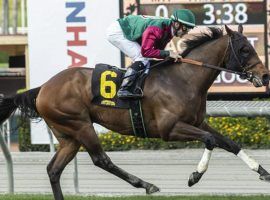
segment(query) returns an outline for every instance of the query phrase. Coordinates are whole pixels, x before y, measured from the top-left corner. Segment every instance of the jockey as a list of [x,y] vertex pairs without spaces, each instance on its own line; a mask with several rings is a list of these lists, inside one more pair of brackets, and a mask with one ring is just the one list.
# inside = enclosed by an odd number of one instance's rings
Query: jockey
[[135,81],[139,70],[149,67],[150,63],[149,62],[150,58],[165,59],[163,58],[170,57],[176,60],[182,57],[177,52],[169,51],[164,50],[164,49],[174,36],[181,37],[189,32],[189,30],[195,27],[195,16],[190,10],[184,9],[180,9],[174,11],[170,18],[165,18],[148,16],[138,15],[131,15],[117,20],[107,29],[107,37],[108,41],[121,50],[124,54],[132,59],[133,63],[126,71],[122,84],[117,94],[119,98],[134,98],[142,96],[138,94],[133,94],[130,88]]

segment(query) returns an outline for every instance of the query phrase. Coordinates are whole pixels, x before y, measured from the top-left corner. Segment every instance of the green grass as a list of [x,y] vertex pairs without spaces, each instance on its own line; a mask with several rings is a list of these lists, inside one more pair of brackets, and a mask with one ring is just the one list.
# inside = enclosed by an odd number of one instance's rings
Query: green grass
[[[65,200],[269,200],[270,196],[167,196],[169,197],[163,196],[136,196],[118,197],[120,196],[114,197],[107,197],[87,196],[89,197],[83,196],[67,196],[66,195]],[[53,200],[53,196],[49,195],[0,195],[0,200]]]

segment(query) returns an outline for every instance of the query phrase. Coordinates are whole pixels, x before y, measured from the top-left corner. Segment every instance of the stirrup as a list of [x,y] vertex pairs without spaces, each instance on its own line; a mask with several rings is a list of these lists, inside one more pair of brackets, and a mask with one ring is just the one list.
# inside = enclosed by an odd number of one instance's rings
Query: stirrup
[[141,96],[142,98],[144,95],[143,91],[140,87],[136,87],[134,91],[134,93]]
[[117,93],[118,98],[123,99],[129,99],[136,98],[134,99],[140,98],[144,97],[143,96],[142,92],[141,94],[132,93],[127,90],[119,90]]

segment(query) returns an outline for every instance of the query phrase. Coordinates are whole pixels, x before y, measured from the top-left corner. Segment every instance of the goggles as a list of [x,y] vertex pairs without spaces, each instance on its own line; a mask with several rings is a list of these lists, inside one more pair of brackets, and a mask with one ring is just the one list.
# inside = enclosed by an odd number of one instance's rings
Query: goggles
[[186,26],[182,24],[182,31],[184,32],[188,32],[192,29],[191,28]]

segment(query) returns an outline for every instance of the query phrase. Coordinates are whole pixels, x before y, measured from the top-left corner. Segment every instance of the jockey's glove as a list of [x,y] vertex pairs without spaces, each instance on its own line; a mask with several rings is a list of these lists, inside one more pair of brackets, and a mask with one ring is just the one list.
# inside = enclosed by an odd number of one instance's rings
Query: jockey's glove
[[181,62],[182,57],[178,52],[170,51],[169,52],[169,57],[173,58],[175,61],[176,63],[179,59]]

